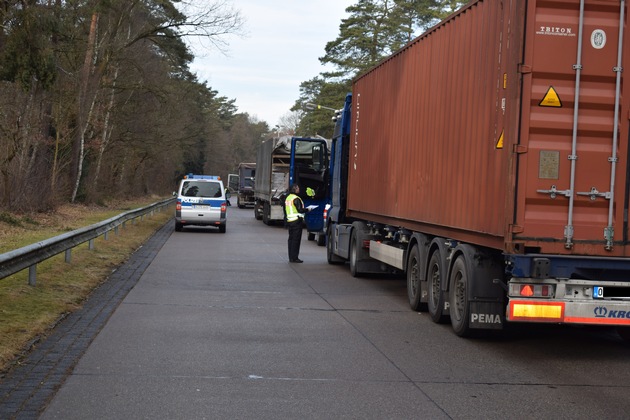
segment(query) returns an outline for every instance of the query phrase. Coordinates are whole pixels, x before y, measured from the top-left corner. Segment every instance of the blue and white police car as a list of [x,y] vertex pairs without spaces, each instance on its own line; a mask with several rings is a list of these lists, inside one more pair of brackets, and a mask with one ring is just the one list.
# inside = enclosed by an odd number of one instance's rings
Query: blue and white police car
[[226,232],[226,221],[227,199],[223,184],[219,176],[215,176],[187,174],[180,183],[178,191],[173,194],[177,196],[175,230],[180,231],[186,226],[194,225],[201,226],[216,226],[222,234]]

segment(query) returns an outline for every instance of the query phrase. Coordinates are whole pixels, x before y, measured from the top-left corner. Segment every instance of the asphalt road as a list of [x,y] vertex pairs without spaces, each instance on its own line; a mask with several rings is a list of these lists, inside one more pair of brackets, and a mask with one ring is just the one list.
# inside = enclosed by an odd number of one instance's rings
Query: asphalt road
[[192,419],[341,419],[488,419],[525,418],[618,419],[630,417],[630,348],[610,330],[530,326],[517,328],[499,338],[462,339],[455,336],[448,325],[435,325],[426,314],[412,312],[407,305],[404,279],[380,277],[352,278],[347,266],[331,266],[326,263],[325,249],[303,238],[301,254],[304,264],[290,264],[287,260],[287,231],[277,226],[267,226],[253,218],[253,210],[229,207],[227,234],[203,227],[165,234],[167,239],[146,264],[136,283],[84,351],[40,417],[44,419],[126,419],[145,418]]

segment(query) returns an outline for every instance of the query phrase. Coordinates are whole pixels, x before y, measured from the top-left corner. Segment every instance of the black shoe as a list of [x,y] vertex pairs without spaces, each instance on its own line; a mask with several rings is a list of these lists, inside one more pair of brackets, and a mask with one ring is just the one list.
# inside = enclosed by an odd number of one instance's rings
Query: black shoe
[[302,263],[304,262],[300,259],[293,259],[289,261],[292,263]]

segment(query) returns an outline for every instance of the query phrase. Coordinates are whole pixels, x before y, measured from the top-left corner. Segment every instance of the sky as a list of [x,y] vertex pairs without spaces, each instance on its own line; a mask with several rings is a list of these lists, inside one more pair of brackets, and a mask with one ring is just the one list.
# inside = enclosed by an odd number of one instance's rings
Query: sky
[[195,57],[190,69],[196,73],[200,81],[204,81],[221,95],[234,100],[239,112],[245,112],[261,121],[266,121],[271,128],[278,124],[281,117],[291,112],[291,108],[299,97],[299,83],[312,79],[322,72],[333,68],[322,66],[318,59],[324,55],[326,43],[338,38],[340,21],[348,16],[344,10],[358,0],[227,0],[245,17],[244,37],[230,36],[225,38],[229,44],[225,55],[215,48],[192,46]]

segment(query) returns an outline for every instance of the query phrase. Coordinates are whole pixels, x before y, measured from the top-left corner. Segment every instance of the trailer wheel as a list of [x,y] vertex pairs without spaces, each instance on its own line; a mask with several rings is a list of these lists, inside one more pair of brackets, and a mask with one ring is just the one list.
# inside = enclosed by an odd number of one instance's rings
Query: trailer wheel
[[441,254],[439,250],[435,250],[432,254],[428,266],[428,275],[427,279],[428,283],[428,311],[434,323],[443,323],[447,321],[444,311],[445,300],[441,288],[441,278],[445,273],[445,269],[443,266]]
[[406,271],[407,275],[407,291],[411,309],[415,311],[427,311],[427,304],[421,302],[422,290],[422,284],[420,271],[422,266],[420,259],[420,253],[417,245],[414,245],[410,252]]
[[357,236],[356,231],[354,228],[351,235],[350,247],[349,252],[350,272],[353,277],[357,277],[361,274],[358,271],[358,259]]
[[471,335],[471,329],[469,325],[470,313],[470,304],[468,298],[469,277],[471,273],[468,272],[466,261],[463,255],[459,255],[455,261],[452,267],[450,278],[449,294],[450,312],[451,323],[454,331],[458,336],[463,337]]
[[265,225],[269,225],[270,223],[269,216],[270,218],[270,206],[268,202],[265,202],[263,205],[263,211],[262,218],[263,222]]
[[326,235],[326,248],[327,262],[330,264],[340,264],[344,262],[344,260],[334,254],[333,250],[333,246],[332,229],[328,227]]
[[260,203],[259,201],[256,201],[254,205],[254,216],[256,220],[261,220],[262,218],[261,212]]

